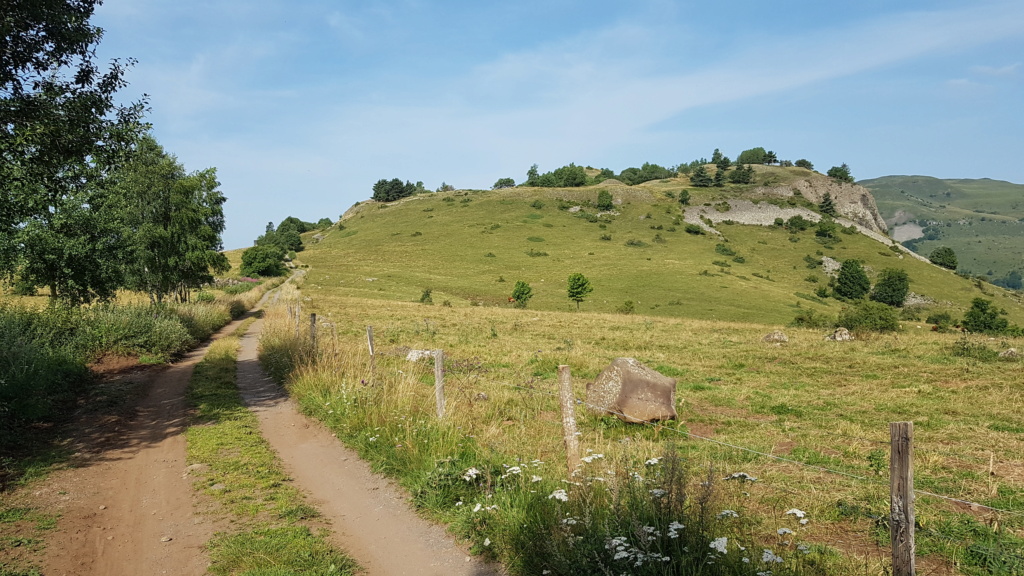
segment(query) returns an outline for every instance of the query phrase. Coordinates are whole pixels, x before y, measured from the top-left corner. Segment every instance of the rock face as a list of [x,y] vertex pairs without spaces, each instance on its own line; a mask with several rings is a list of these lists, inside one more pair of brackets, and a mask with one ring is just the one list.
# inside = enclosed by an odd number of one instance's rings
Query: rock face
[[788,338],[781,330],[776,330],[766,335],[762,338],[762,342],[769,343],[784,343],[788,342]]
[[849,330],[843,327],[838,327],[834,332],[834,333],[826,336],[824,340],[840,342],[851,341],[854,339],[853,335],[849,331]]
[[587,402],[591,411],[601,414],[612,414],[625,422],[642,423],[661,420],[676,419],[675,400],[676,380],[665,376],[651,369],[632,358],[616,358],[587,389]]
[[763,187],[756,190],[761,194],[769,196],[786,197],[794,196],[797,192],[811,203],[819,204],[826,193],[831,196],[838,215],[878,233],[886,233],[887,226],[877,207],[874,198],[868,189],[858,185],[838,182],[821,175],[814,176],[780,187]]

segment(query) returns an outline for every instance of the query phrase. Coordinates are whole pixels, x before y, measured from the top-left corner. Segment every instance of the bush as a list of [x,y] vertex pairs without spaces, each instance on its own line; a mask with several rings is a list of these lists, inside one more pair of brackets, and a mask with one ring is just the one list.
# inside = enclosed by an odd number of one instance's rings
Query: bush
[[899,318],[895,309],[882,303],[870,301],[865,301],[844,309],[839,315],[838,324],[851,330],[858,330],[878,332],[890,332],[899,330]]
[[737,253],[725,244],[721,243],[717,243],[715,247],[715,252],[721,255],[728,256],[733,256]]
[[646,247],[649,245],[642,241],[634,239],[628,239],[624,244],[625,246],[632,247]]
[[692,223],[687,223],[684,228],[684,231],[689,234],[696,235],[705,235],[706,233],[704,229],[700,226]]
[[214,302],[216,300],[216,296],[214,294],[207,291],[201,291],[196,294],[195,299],[196,303],[206,303],[206,304]]
[[835,323],[834,319],[819,312],[812,308],[801,309],[794,318],[790,325],[796,327],[800,327],[818,329],[825,329],[834,327]]
[[284,255],[284,251],[278,247],[271,245],[260,245],[246,249],[242,255],[241,274],[248,276],[283,276],[286,272],[282,262]]
[[898,269],[888,268],[882,270],[871,294],[870,299],[890,306],[901,307],[906,299],[909,292],[909,286],[910,280],[906,271]]
[[944,247],[935,248],[929,256],[929,259],[932,263],[947,269],[954,270],[959,266],[955,252],[950,248],[942,246]]
[[598,194],[596,208],[601,211],[611,211],[614,207],[612,194],[605,190],[598,191]]
[[530,204],[530,206],[536,209],[542,209],[544,208],[544,204],[541,200],[537,199]]
[[854,259],[850,259],[842,262],[836,281],[835,290],[836,294],[844,298],[851,299],[859,299],[866,295],[870,288],[870,282],[859,261]]
[[953,318],[949,312],[941,312],[939,313],[934,313],[926,317],[926,323],[934,325],[937,332],[949,332],[955,323]]
[[631,300],[627,300],[614,310],[620,314],[631,314],[636,312],[636,303]]
[[432,296],[432,289],[428,287],[423,289],[419,302],[423,304],[429,304],[427,305],[433,304]]
[[801,232],[811,228],[812,222],[806,219],[801,215],[794,215],[786,221],[786,227],[792,232]]
[[989,348],[983,343],[971,341],[965,333],[952,346],[951,353],[953,356],[971,358],[983,361],[993,361],[998,359],[998,352]]
[[992,301],[981,298],[974,298],[970,309],[965,313],[962,325],[966,329],[972,332],[992,334],[996,335],[1006,333],[1009,329],[1009,321],[1003,317],[1007,312],[992,305]]

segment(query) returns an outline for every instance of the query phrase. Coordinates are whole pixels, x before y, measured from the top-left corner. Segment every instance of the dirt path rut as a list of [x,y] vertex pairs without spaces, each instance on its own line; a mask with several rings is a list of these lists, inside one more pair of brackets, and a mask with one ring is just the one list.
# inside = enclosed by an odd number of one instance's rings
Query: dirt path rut
[[257,361],[257,341],[262,322],[258,320],[243,338],[238,360],[238,382],[244,400],[259,417],[262,433],[282,459],[286,469],[333,527],[332,540],[364,567],[368,576],[498,576],[502,573],[496,568],[468,555],[451,541],[442,528],[417,516],[408,505],[402,492],[390,482],[372,472],[367,464],[354,452],[345,447],[321,424],[300,414],[295,406],[263,372]]

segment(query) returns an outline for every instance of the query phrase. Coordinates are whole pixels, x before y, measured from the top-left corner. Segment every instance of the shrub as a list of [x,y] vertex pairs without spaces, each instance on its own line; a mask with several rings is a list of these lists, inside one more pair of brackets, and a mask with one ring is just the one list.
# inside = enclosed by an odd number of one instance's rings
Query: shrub
[[738,255],[734,257],[733,256],[732,261],[736,263],[745,263],[745,258],[742,256]]
[[898,269],[888,268],[882,270],[871,294],[869,299],[896,307],[901,307],[906,299],[909,292],[909,286],[910,280],[906,271]]
[[972,300],[971,308],[965,313],[962,325],[966,329],[973,332],[992,334],[1001,334],[1007,332],[1009,328],[1009,321],[1003,317],[1007,312],[992,305],[992,301],[978,297]]
[[935,330],[939,332],[949,332],[955,321],[949,312],[941,312],[937,313],[934,313],[926,317],[925,323],[932,324],[935,326]]
[[196,303],[211,303],[215,301],[216,297],[214,294],[207,291],[201,291],[196,294],[195,299]]
[[531,286],[525,282],[520,280],[516,282],[511,295],[515,308],[525,308],[533,295]]
[[432,288],[423,288],[419,301],[420,303],[429,305],[433,304],[432,295]]
[[896,310],[888,305],[872,301],[865,301],[844,309],[840,314],[838,320],[838,324],[851,330],[861,330],[877,332],[890,332],[899,330],[899,320]]
[[727,256],[734,256],[736,252],[725,244],[721,243],[717,243],[715,247],[715,252],[722,255]]
[[539,199],[535,199],[530,205],[531,207],[539,210],[544,208],[544,203]]
[[965,333],[952,345],[951,352],[952,356],[971,358],[983,361],[992,361],[998,359],[998,352],[989,348],[983,343],[971,341]]
[[812,223],[801,215],[794,215],[786,221],[786,227],[793,232],[800,232],[809,229]]
[[601,211],[608,211],[613,210],[614,207],[612,194],[605,190],[601,190],[598,192],[596,208]]
[[646,247],[649,245],[644,242],[636,239],[628,239],[624,244],[625,246],[634,247]]
[[605,241],[610,241],[612,240],[612,236],[609,234],[604,234],[600,236],[600,240]]
[[705,235],[706,233],[704,229],[700,226],[692,223],[687,223],[684,228],[684,231],[689,234],[696,235]]
[[818,329],[824,329],[834,327],[834,319],[818,312],[812,308],[806,309],[801,309],[794,318],[790,325],[796,327],[800,327]]
[[947,269],[954,270],[959,266],[955,252],[950,248],[944,246],[934,249],[929,256],[929,259],[932,263]]
[[240,270],[243,275],[250,276],[282,276],[287,272],[282,264],[284,251],[277,246],[269,245],[259,245],[247,249],[243,252]]

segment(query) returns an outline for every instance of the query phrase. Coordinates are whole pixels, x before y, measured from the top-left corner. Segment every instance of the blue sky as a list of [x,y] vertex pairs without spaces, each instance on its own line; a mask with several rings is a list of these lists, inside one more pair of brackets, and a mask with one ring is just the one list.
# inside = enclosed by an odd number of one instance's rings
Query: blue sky
[[215,166],[227,198],[226,248],[249,246],[267,223],[292,215],[306,220],[335,219],[355,202],[370,197],[372,184],[382,177],[424,182],[431,190],[444,182],[463,188],[488,188],[501,176],[521,181],[533,162],[545,172],[570,162],[619,170],[649,161],[668,166],[710,155],[715,147],[733,158],[744,149],[762,145],[784,159],[808,158],[821,171],[845,161],[859,180],[893,174],[921,174],[947,178],[992,178],[1024,183],[1021,149],[1024,117],[1024,2],[1014,1],[906,0],[732,2],[482,1],[174,0],[105,0],[93,20],[106,31],[99,52],[101,58],[136,57],[125,100],[149,94],[154,135],[191,170]]

